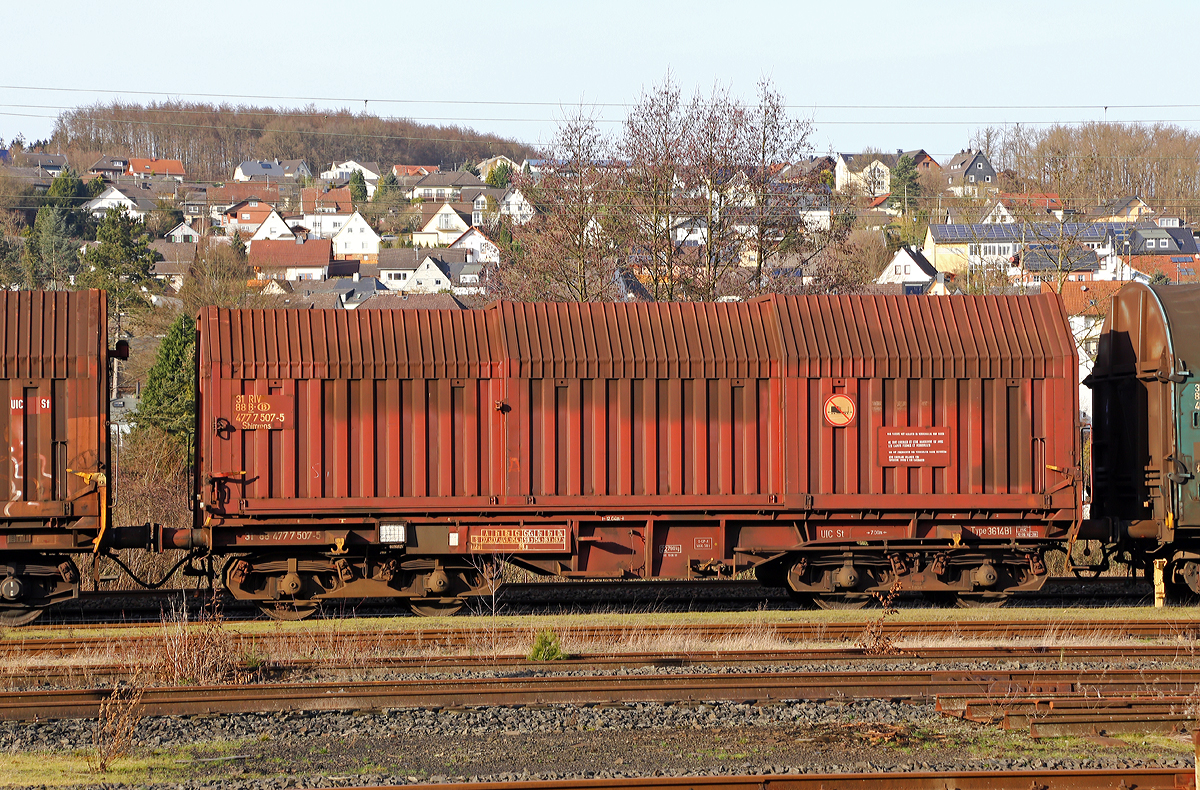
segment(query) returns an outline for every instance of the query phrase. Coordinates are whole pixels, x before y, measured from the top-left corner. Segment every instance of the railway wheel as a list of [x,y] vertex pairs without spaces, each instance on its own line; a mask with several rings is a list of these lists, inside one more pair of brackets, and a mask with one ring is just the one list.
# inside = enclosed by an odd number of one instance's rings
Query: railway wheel
[[466,603],[460,598],[413,598],[409,603],[411,611],[416,615],[426,617],[444,617],[456,615]]
[[7,607],[0,610],[0,626],[11,627],[17,627],[26,625],[33,622],[41,616],[45,610],[45,607]]
[[319,595],[338,586],[336,575],[325,558],[318,555],[300,557],[284,555],[257,555],[231,558],[226,564],[223,574],[225,587],[236,599],[253,601],[266,615],[277,620],[301,620],[313,615],[320,607]]

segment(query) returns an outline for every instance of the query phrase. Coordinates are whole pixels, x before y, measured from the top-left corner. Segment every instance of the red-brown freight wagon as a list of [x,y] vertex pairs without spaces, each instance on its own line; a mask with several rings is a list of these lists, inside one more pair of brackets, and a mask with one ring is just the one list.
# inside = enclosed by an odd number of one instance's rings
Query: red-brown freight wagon
[[45,606],[78,596],[79,572],[73,557],[96,551],[109,524],[110,498],[108,483],[109,465],[107,307],[105,292],[6,292],[0,293],[0,395],[6,405],[0,409],[0,429],[8,452],[0,470],[0,491],[4,492],[0,526],[0,624],[21,624],[36,618]]
[[726,575],[755,566],[760,577],[832,606],[859,606],[875,591],[893,589],[955,596],[967,603],[1001,599],[1008,590],[1038,588],[1046,576],[1041,552],[1077,529],[1081,501],[1075,344],[1058,296],[1012,297],[771,296],[741,304],[494,304],[484,310],[310,311],[205,310],[198,322],[197,520],[192,534],[175,539],[238,555],[225,568],[229,590],[281,616],[303,616],[322,598],[401,596],[423,612],[452,610],[467,596],[486,592],[496,557],[541,572],[581,577],[692,577]]

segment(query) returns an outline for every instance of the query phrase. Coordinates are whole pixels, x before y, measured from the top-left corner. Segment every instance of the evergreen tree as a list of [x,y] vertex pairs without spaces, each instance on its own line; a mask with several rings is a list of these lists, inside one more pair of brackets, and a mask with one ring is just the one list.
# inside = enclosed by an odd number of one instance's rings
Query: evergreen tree
[[102,194],[106,186],[105,182],[101,176],[95,176],[86,186],[89,197],[94,198]]
[[903,209],[915,206],[917,199],[921,197],[920,185],[915,163],[912,157],[904,154],[899,160],[891,173],[889,205]]
[[379,202],[383,203],[390,202],[399,195],[399,182],[393,171],[389,171],[378,182],[373,202]]
[[496,188],[507,188],[511,181],[513,173],[512,167],[506,162],[501,162],[489,172],[486,182],[489,185]]
[[98,245],[90,248],[84,256],[77,284],[85,288],[105,289],[109,295],[109,307],[119,338],[125,314],[150,307],[140,287],[150,278],[150,268],[158,256],[149,246],[149,240],[141,220],[131,217],[123,207],[108,210],[97,230]]
[[69,168],[64,168],[53,180],[46,192],[44,205],[63,210],[68,235],[77,237],[82,235],[87,215],[82,206],[90,197],[88,190],[80,178]]
[[368,192],[365,178],[361,170],[355,170],[351,175],[348,184],[353,203],[357,206],[367,202]]
[[246,245],[240,230],[236,230],[230,242],[230,248],[240,260],[245,260],[247,253]]
[[36,274],[38,286],[50,290],[68,290],[72,284],[72,276],[79,272],[79,255],[75,244],[68,235],[68,210],[46,206],[39,210],[35,224],[39,268]]
[[194,425],[193,412],[195,400],[194,379],[195,335],[193,319],[182,313],[173,323],[159,346],[154,364],[150,369],[136,417],[138,427],[150,425],[160,429],[182,445],[189,445]]

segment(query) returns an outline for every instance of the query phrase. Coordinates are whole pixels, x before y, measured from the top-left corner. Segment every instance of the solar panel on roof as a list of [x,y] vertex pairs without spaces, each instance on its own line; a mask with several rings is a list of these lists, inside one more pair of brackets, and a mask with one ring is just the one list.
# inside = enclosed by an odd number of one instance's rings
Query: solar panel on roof
[[1171,261],[1175,263],[1187,263],[1192,261],[1192,258],[1189,256],[1172,256]]

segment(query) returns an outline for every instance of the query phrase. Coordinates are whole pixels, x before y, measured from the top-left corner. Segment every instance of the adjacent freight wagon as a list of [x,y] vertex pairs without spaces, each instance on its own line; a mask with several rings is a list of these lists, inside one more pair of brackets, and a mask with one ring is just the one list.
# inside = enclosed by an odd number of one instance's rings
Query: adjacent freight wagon
[[109,525],[111,506],[109,489],[108,364],[109,356],[127,356],[126,345],[111,353],[107,346],[107,304],[105,292],[4,292],[0,293],[0,386],[5,406],[0,409],[0,429],[6,448],[4,463],[0,465],[0,488],[6,495],[0,519],[0,625],[19,625],[33,620],[48,605],[77,597],[80,578],[76,558],[96,552]]
[[1114,296],[1100,335],[1096,363],[1087,383],[1093,388],[1094,416],[1093,445],[1093,498],[1090,533],[1108,541],[1110,551],[1129,551],[1134,560],[1166,559],[1166,579],[1174,598],[1200,593],[1200,368],[1200,285],[1149,286],[1135,283],[1126,286]]
[[1081,483],[1075,344],[1059,298],[1042,295],[1014,297],[769,296],[743,304],[495,304],[483,310],[324,311],[207,309],[199,317],[194,529],[164,536],[168,545],[199,546],[232,556],[224,568],[227,589],[278,617],[303,617],[327,598],[401,597],[420,613],[454,612],[467,597],[489,592],[497,557],[539,573],[576,577],[640,578],[728,576],[753,567],[760,578],[830,607],[856,607],[893,588],[976,604],[1001,602],[1010,591],[1036,589],[1046,577],[1042,551],[1068,541],[1079,527]]

